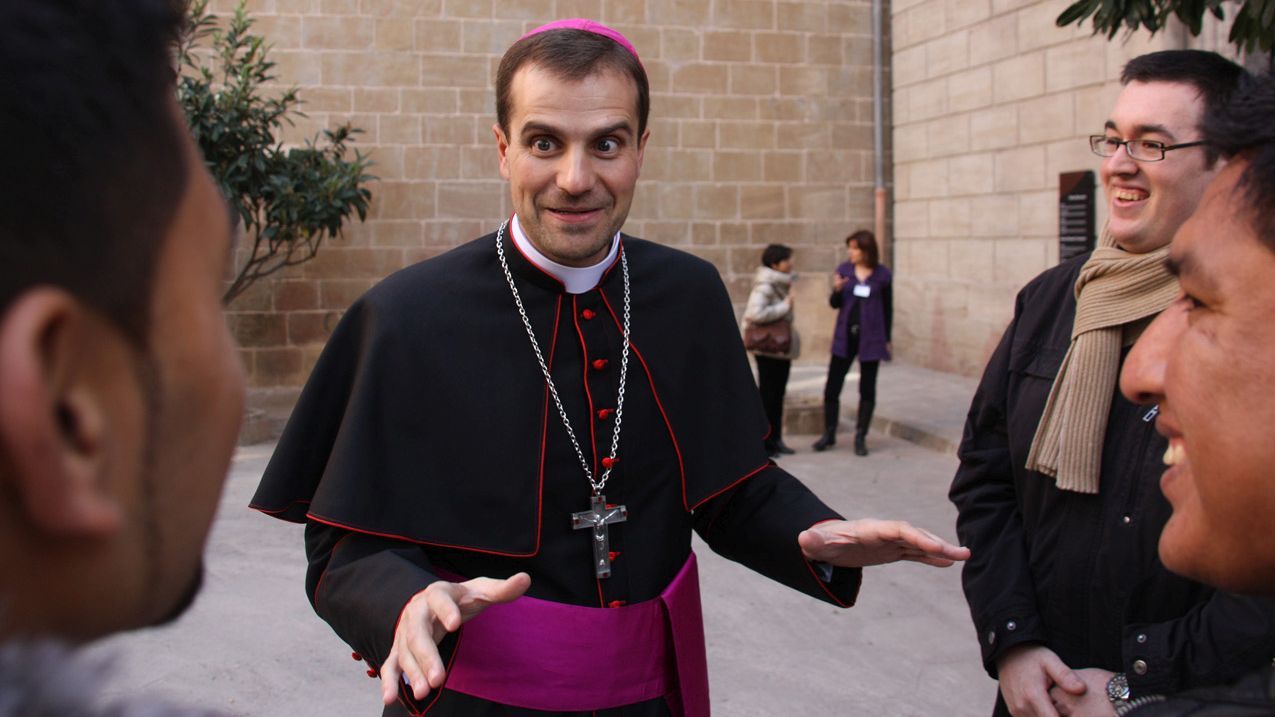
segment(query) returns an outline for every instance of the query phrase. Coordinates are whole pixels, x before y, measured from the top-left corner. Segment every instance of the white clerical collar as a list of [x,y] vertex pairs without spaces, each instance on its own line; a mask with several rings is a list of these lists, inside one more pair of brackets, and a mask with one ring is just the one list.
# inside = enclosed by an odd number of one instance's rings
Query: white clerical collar
[[511,223],[513,240],[517,248],[534,264],[563,283],[567,292],[573,294],[583,294],[595,288],[617,255],[620,243],[620,233],[616,233],[609,252],[605,258],[595,265],[587,267],[571,267],[559,264],[549,259],[536,249],[521,229],[518,218],[515,214]]

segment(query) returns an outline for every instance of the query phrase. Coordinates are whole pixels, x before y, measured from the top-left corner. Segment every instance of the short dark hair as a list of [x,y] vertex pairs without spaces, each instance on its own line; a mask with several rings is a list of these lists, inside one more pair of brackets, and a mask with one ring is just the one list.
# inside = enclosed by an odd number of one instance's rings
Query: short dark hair
[[773,268],[779,263],[792,257],[793,251],[790,247],[779,244],[770,244],[764,250],[761,257],[761,264],[766,267]]
[[[1231,96],[1249,74],[1244,68],[1232,61],[1214,52],[1198,50],[1167,50],[1145,54],[1131,59],[1124,67],[1121,77],[1121,83],[1126,85],[1132,82],[1168,82],[1188,84],[1196,89],[1204,104],[1204,114],[1217,111],[1226,106]],[[1218,154],[1215,148],[1206,145],[1205,150],[1210,167],[1216,161]]]
[[186,185],[183,134],[186,130],[176,109],[172,50],[183,21],[179,3],[170,0],[6,0],[0,3],[0,136],[7,140],[0,164],[5,180],[0,189],[0,313],[25,290],[40,284],[62,287],[113,322],[134,344],[145,346],[149,328],[151,295],[158,255]]
[[864,254],[866,262],[869,268],[875,269],[879,263],[879,249],[874,235],[871,231],[864,229],[860,229],[846,237],[845,242],[847,248],[853,241]]
[[637,91],[638,136],[645,131],[649,114],[649,81],[643,66],[631,52],[610,38],[580,29],[563,28],[541,32],[519,40],[507,50],[498,67],[496,82],[496,104],[498,124],[507,137],[510,130],[509,121],[512,110],[511,84],[519,69],[527,65],[539,67],[564,80],[579,81],[606,70],[617,71],[633,78]]
[[1204,119],[1203,138],[1225,158],[1241,157],[1249,164],[1239,179],[1239,186],[1243,188],[1253,226],[1260,240],[1275,251],[1275,76],[1265,74],[1248,82],[1237,92],[1228,106],[1208,113]]

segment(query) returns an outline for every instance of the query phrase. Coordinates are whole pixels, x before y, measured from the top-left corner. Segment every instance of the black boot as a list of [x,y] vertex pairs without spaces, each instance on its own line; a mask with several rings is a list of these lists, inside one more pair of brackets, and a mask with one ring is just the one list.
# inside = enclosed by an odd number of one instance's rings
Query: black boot
[[822,436],[812,446],[815,451],[821,452],[831,447],[836,443],[835,436],[839,418],[839,402],[829,402],[825,401],[824,408],[825,430]]
[[856,427],[854,446],[854,453],[859,456],[864,456],[868,455],[868,451],[866,447],[866,436],[869,429],[874,408],[874,403],[861,401],[859,406]]

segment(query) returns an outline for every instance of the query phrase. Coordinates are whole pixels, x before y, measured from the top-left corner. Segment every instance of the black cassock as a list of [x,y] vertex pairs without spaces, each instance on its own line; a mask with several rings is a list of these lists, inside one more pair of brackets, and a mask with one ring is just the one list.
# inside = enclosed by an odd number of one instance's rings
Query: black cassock
[[[375,669],[389,653],[397,618],[406,602],[444,570],[460,576],[504,578],[522,570],[530,573],[532,597],[591,607],[611,607],[656,598],[687,561],[692,528],[718,553],[816,598],[847,607],[854,602],[862,574],[856,569],[834,569],[826,582],[801,555],[795,535],[816,522],[840,517],[789,474],[767,460],[762,444],[767,426],[725,289],[714,266],[692,255],[632,237],[621,237],[631,279],[631,346],[617,463],[604,490],[608,502],[627,506],[628,521],[609,526],[612,576],[595,578],[590,530],[573,530],[571,514],[589,509],[591,489],[544,381],[496,254],[492,234],[388,277],[356,302],[342,318],[304,390],[253,499],[252,507],[285,520],[306,522],[307,590],[316,612]],[[523,256],[506,235],[504,252],[582,450],[597,475],[610,450],[621,366],[624,289],[619,257],[596,289],[574,296]],[[430,714],[525,714],[444,689],[425,701]],[[668,714],[663,699],[611,712],[615,714]],[[441,646],[446,660],[455,640],[452,635]],[[405,702],[385,714],[404,714]]]

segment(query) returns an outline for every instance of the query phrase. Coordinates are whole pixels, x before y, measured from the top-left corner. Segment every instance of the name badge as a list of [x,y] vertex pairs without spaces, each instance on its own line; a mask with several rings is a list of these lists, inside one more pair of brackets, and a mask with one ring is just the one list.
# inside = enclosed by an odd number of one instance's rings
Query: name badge
[[869,297],[871,289],[869,285],[863,284],[856,284],[853,288],[853,293],[855,297],[865,298]]

